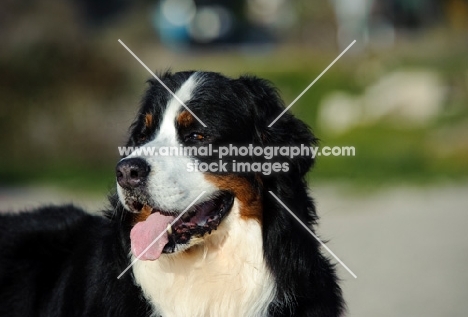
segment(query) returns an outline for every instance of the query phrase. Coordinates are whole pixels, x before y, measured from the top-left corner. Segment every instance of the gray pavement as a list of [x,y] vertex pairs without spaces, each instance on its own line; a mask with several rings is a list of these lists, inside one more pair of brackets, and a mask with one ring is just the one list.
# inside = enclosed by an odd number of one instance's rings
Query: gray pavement
[[313,190],[321,217],[319,232],[322,238],[329,241],[327,245],[357,276],[356,280],[340,266],[338,270],[348,305],[348,317],[388,317],[405,316],[443,317],[468,316],[468,186],[445,186],[425,189],[408,187],[390,189],[367,196],[359,195],[351,195],[347,192],[331,188],[317,188]]

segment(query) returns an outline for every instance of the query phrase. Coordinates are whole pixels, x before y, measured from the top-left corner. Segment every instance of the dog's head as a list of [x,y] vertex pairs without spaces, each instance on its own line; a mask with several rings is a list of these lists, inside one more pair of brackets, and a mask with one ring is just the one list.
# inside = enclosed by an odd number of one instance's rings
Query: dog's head
[[163,253],[179,252],[206,241],[216,234],[233,209],[237,210],[237,221],[258,221],[261,226],[274,226],[272,206],[278,206],[267,191],[274,191],[284,202],[297,204],[293,197],[299,197],[304,201],[297,212],[300,218],[310,223],[314,218],[313,208],[305,189],[304,176],[313,163],[311,156],[291,156],[274,153],[274,148],[289,146],[309,146],[316,141],[307,126],[287,112],[269,128],[270,123],[284,110],[284,106],[275,89],[266,81],[250,76],[231,79],[214,72],[192,72],[166,73],[160,76],[165,86],[155,80],[151,80],[137,118],[131,128],[131,135],[126,148],[135,147],[117,165],[117,191],[120,202],[128,212],[133,213],[133,228],[131,234],[133,254],[147,260],[155,260]]

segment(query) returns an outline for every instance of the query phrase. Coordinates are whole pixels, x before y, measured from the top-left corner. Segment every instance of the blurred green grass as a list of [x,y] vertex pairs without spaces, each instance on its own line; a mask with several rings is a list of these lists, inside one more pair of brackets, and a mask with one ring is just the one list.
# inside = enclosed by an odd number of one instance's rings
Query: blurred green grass
[[114,162],[109,161],[109,165],[101,166],[97,164],[85,164],[78,162],[65,161],[61,163],[37,166],[31,165],[27,165],[11,164],[5,167],[2,163],[0,174],[2,182],[0,185],[7,186],[30,186],[35,187],[42,186],[59,187],[67,190],[79,192],[92,192],[101,195],[105,195],[112,191],[115,186],[115,176]]
[[[468,145],[468,109],[468,66],[466,62],[467,45],[459,46],[448,45],[445,50],[440,49],[441,45],[436,45],[436,49],[420,51],[421,45],[415,45],[383,54],[372,56],[346,58],[332,67],[291,109],[294,114],[308,123],[319,138],[321,146],[354,146],[356,150],[356,157],[318,157],[315,168],[308,176],[309,181],[344,182],[367,188],[405,183],[422,185],[446,182],[465,182],[468,177]],[[317,116],[319,101],[329,93],[336,90],[343,91],[353,95],[359,94],[377,78],[373,73],[369,60],[377,60],[383,74],[396,69],[420,69],[433,71],[439,74],[447,85],[449,93],[441,114],[436,120],[424,127],[396,127],[380,121],[370,125],[360,126],[337,136],[322,129]],[[321,59],[322,68],[311,67],[304,63],[293,72],[275,73],[259,70],[259,74],[269,79],[279,87],[287,104],[295,98],[328,64]]]
[[[295,115],[309,124],[321,141],[320,146],[355,146],[356,157],[318,157],[314,170],[307,177],[312,182],[339,182],[355,184],[361,187],[373,187],[403,183],[428,184],[450,181],[466,181],[468,177],[468,147],[456,145],[462,143],[468,143],[465,126],[468,121],[468,67],[466,63],[466,45],[454,45],[433,51],[421,50],[424,45],[416,43],[386,52],[369,52],[358,55],[349,54],[336,63],[291,109]],[[21,123],[21,112],[13,108],[34,109],[45,104],[42,98],[53,101],[44,108],[45,112],[61,115],[67,99],[57,98],[47,99],[53,89],[59,89],[58,95],[63,96],[63,91],[72,91],[73,96],[79,95],[81,91],[93,91],[87,98],[96,103],[95,107],[111,108],[110,104],[118,102],[129,103],[125,108],[113,108],[114,115],[122,114],[128,123],[136,112],[139,97],[143,89],[144,78],[150,77],[129,58],[104,58],[102,53],[105,49],[94,51],[82,48],[77,54],[60,53],[64,63],[53,66],[60,71],[42,77],[43,68],[17,67],[3,59],[0,63],[0,68],[7,74],[15,74],[13,83],[5,79],[2,86],[12,106],[0,117],[3,153],[0,157],[0,186],[49,184],[73,189],[106,192],[114,185],[114,166],[118,159],[117,152],[108,150],[117,147],[119,143],[107,145],[107,151],[102,151],[102,140],[87,149],[86,153],[72,147],[66,147],[62,154],[35,153],[30,146],[20,147],[23,135],[14,128]],[[450,88],[450,97],[444,106],[444,111],[436,121],[424,127],[403,128],[393,127],[383,122],[357,127],[339,135],[330,134],[322,128],[317,119],[318,107],[322,98],[331,92],[338,90],[357,95],[381,75],[397,69],[416,68],[431,70],[439,73]],[[275,51],[244,54],[237,52],[211,52],[185,55],[181,53],[171,55],[170,61],[180,61],[172,70],[199,69],[219,71],[232,76],[248,73],[270,80],[279,90],[287,105],[322,72],[336,56],[336,52],[322,52],[286,47]],[[71,138],[71,142],[79,144],[96,141],[89,137],[101,130],[97,123],[93,130],[81,136],[79,140]],[[65,87],[60,79],[64,72],[62,68],[66,63],[70,74],[75,72],[80,75],[67,77],[74,85]],[[137,50],[142,56],[149,56],[153,50],[160,53],[161,49],[148,45]],[[40,90],[24,95],[24,89],[40,81]],[[123,131],[128,128],[119,123],[117,128]],[[17,133],[14,145],[8,142]],[[78,108],[72,110],[68,115],[73,117]],[[20,80],[24,76],[28,77],[26,83]],[[15,83],[18,87],[5,88]],[[70,62],[75,58],[79,59],[77,63]]]

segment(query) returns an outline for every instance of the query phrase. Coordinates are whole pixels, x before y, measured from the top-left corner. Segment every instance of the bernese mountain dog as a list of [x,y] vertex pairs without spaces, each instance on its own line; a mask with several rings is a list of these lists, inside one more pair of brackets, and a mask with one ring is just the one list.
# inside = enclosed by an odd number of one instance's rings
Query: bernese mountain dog
[[[310,146],[316,143],[316,139],[304,123],[287,111],[274,125],[269,125],[285,108],[275,88],[267,81],[251,76],[233,79],[211,72],[186,71],[160,74],[160,81],[150,80],[137,117],[131,128],[127,146],[135,149],[119,161],[116,168],[116,192],[110,196],[111,207],[101,215],[93,215],[71,205],[45,207],[21,213],[1,213],[0,218],[0,316],[86,316],[239,317],[322,317],[343,316],[344,304],[333,265],[321,251],[319,243],[289,214],[272,193],[300,219],[312,228],[316,224],[317,218],[313,201],[309,195],[305,175],[314,163],[310,156],[277,156],[270,159],[261,156],[224,153],[222,163],[214,152],[222,146],[253,146],[258,147],[303,145]],[[171,156],[142,154],[142,149],[160,149],[164,146],[195,149],[210,146],[211,155],[194,151]],[[258,166],[278,163],[280,168],[268,173],[257,170],[235,170],[237,161]],[[195,168],[202,165],[209,166],[223,165],[217,170]]]

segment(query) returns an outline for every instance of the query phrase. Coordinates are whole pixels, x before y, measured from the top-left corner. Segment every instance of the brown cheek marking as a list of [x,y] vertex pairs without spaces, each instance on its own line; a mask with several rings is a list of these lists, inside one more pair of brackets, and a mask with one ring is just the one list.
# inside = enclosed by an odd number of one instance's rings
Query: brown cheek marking
[[145,116],[145,125],[148,129],[149,128],[152,126],[153,122],[153,118],[152,114],[148,113]]
[[244,178],[237,176],[225,176],[205,175],[206,179],[222,190],[229,190],[233,192],[241,204],[240,209],[240,214],[243,219],[254,219],[260,222],[262,221],[262,204],[259,192]]
[[194,121],[194,117],[188,111],[184,110],[179,114],[177,118],[177,122],[180,126],[187,127],[191,125]]
[[151,215],[152,208],[149,206],[147,205],[146,204],[138,214],[134,214],[133,219],[134,225],[139,222],[144,221]]

